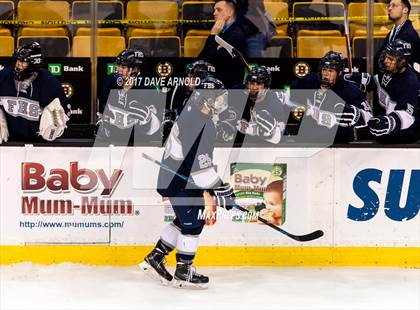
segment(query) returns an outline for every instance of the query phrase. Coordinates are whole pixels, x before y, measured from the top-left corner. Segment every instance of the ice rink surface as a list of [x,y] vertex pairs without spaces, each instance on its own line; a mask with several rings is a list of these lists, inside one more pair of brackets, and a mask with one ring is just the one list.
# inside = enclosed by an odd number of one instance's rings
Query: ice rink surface
[[0,309],[144,309],[324,309],[393,309],[397,310],[420,309],[420,269],[408,268],[354,268],[332,267],[323,268],[307,267],[202,267],[196,270],[210,277],[210,289],[202,291],[184,290],[162,286],[150,279],[136,266],[124,267],[103,267],[73,264],[47,265],[35,265],[28,263],[11,265],[0,265]]

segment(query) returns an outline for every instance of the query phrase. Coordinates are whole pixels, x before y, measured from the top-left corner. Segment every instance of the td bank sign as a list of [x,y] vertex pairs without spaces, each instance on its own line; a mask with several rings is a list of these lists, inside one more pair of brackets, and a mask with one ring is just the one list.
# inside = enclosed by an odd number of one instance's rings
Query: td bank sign
[[52,75],[58,76],[62,74],[62,69],[61,64],[48,64],[48,69]]
[[63,69],[61,64],[55,64],[51,63],[53,64],[48,64],[48,69],[52,75],[59,76],[62,74],[62,71],[67,72],[84,72],[84,67],[79,65],[80,66],[66,66],[68,65],[63,66]]

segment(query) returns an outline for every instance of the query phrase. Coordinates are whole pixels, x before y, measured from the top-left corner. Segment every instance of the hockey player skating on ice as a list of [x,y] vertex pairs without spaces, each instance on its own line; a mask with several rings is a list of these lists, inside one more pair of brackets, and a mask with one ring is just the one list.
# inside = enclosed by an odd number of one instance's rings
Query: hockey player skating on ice
[[381,72],[372,77],[366,73],[354,73],[346,75],[346,79],[354,82],[360,85],[361,89],[367,91],[376,90],[377,94],[377,102],[374,103],[374,117],[369,122],[369,130],[373,137],[381,142],[392,143],[409,143],[417,141],[419,137],[417,132],[420,120],[419,117],[418,94],[420,86],[416,74],[413,69],[408,63],[411,53],[411,45],[404,41],[398,39],[393,41],[386,46],[379,59],[379,67]]
[[301,121],[306,127],[305,136],[299,135],[306,142],[325,142],[346,143],[355,140],[356,136],[356,129],[360,127],[365,127],[372,115],[371,109],[366,100],[365,94],[360,91],[354,84],[343,79],[343,72],[345,63],[341,54],[336,52],[330,51],[319,61],[318,73],[310,73],[301,79],[295,80],[292,84],[290,97],[291,103],[305,107],[306,111],[305,116]]
[[[204,288],[208,287],[209,278],[196,272],[192,265],[199,241],[199,237],[204,225],[204,220],[198,215],[205,210],[204,193],[208,193],[214,197],[217,205],[229,209],[233,206],[235,197],[232,188],[228,183],[224,183],[217,174],[213,165],[213,154],[216,132],[212,117],[227,108],[227,91],[219,80],[212,77],[206,77],[196,88],[174,125],[169,137],[166,142],[162,163],[181,175],[189,176],[197,186],[192,186],[185,180],[161,168],[159,172],[158,183],[158,192],[164,197],[168,197],[176,215],[175,220],[164,229],[154,249],[145,258],[139,266],[149,274],[159,279],[162,283],[167,284],[172,281],[174,286],[179,287]],[[165,256],[176,248],[177,266],[173,277],[165,267]]]
[[215,72],[215,67],[211,64],[207,62],[202,60],[198,60],[188,66],[186,76],[189,80],[189,82],[182,86],[177,85],[167,93],[167,101],[165,113],[164,118],[162,125],[163,131],[163,136],[165,140],[168,135],[176,119],[181,113],[183,108],[187,102],[195,87],[201,80],[208,76],[214,76]]
[[243,109],[242,119],[238,120],[236,126],[239,132],[246,135],[256,137],[260,140],[264,140],[271,143],[276,144],[280,142],[289,114],[289,111],[283,102],[285,98],[283,93],[270,90],[271,82],[271,73],[266,66],[258,66],[251,69],[246,79],[246,93],[248,96],[244,111]]
[[57,79],[47,70],[42,68],[43,60],[41,46],[36,42],[23,45],[16,50],[14,54],[15,64],[7,67],[0,71],[0,144],[6,140],[17,141],[15,140],[35,142],[41,140],[39,136],[48,141],[52,141],[61,136],[66,128],[66,123],[70,115],[70,108],[62,87]]
[[[156,133],[160,128],[160,122],[157,116],[157,108],[152,104],[154,97],[147,98],[153,90],[144,86],[144,81],[140,70],[144,60],[144,55],[140,50],[133,48],[127,48],[118,55],[115,62],[117,66],[117,72],[108,76],[104,84],[103,91],[99,98],[99,109],[97,125],[97,136],[105,142],[115,144],[122,144],[126,145],[134,140],[134,137],[150,136]],[[147,91],[141,92],[146,89]]]

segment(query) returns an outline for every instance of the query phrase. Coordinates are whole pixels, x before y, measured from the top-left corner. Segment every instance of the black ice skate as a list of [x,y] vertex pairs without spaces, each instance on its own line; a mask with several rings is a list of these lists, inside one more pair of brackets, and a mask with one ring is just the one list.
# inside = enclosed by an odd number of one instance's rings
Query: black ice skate
[[178,262],[176,267],[176,271],[174,277],[174,281],[173,286],[179,288],[200,289],[204,289],[208,288],[209,281],[208,277],[197,273],[191,263],[191,264]]
[[172,281],[173,277],[168,271],[165,267],[166,260],[164,254],[158,250],[155,249],[145,257],[143,262],[139,264],[140,268],[145,271],[148,276],[155,280],[160,281],[164,285],[168,285]]

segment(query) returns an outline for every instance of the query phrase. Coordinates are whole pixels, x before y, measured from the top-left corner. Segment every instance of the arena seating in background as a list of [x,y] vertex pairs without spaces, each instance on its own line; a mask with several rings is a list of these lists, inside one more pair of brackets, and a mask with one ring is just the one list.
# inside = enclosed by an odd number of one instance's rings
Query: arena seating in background
[[338,37],[342,36],[342,33],[338,30],[309,30],[301,29],[303,30],[299,30],[299,36],[334,36]]
[[0,56],[12,56],[14,51],[14,38],[11,36],[0,36]]
[[292,58],[293,56],[293,41],[291,37],[285,36],[274,36],[271,41],[270,46],[266,48],[267,49],[263,51],[263,57],[268,58]]
[[[266,10],[271,16],[274,20],[276,24],[277,35],[282,36],[287,35],[287,30],[289,22],[288,21],[289,15],[288,8],[288,4],[284,2],[274,1],[264,1],[264,3]],[[285,20],[277,20],[279,19],[287,19]]]
[[[24,1],[19,1],[17,9],[18,16],[18,20],[47,20],[58,21],[69,20],[69,3],[66,1],[38,1],[26,0]],[[19,29],[18,35],[23,36],[68,36],[69,32],[68,27],[64,26],[48,25],[35,25],[31,26],[24,26]]]
[[197,57],[203,48],[207,39],[207,36],[186,36],[184,40],[184,57]]
[[318,35],[320,31],[327,31],[324,35],[329,35],[329,30],[336,30],[343,34],[344,30],[344,20],[322,20],[329,17],[332,18],[336,17],[340,18],[344,18],[344,4],[340,2],[295,2],[293,5],[293,12],[292,14],[294,18],[303,18],[316,17],[321,19],[318,21],[313,21],[308,22],[304,21],[294,22],[293,27],[296,34],[299,38],[301,30],[306,30],[306,36],[309,31],[316,31]]
[[10,36],[12,34],[10,29],[6,28],[4,28],[0,27],[0,36]]
[[[188,22],[183,23],[181,29],[181,36],[183,39],[187,36],[208,36],[212,27],[215,22],[207,22],[214,19],[213,13],[214,1],[186,1],[182,3],[181,16],[183,20]],[[201,21],[203,22],[189,22],[187,21]]]
[[130,25],[127,31],[127,38],[134,36],[172,36],[177,35],[178,5],[177,1],[129,1],[127,4],[127,14],[126,18],[129,20],[139,19],[140,20],[150,20],[150,22]]
[[420,36],[420,17],[412,17],[416,14],[420,14],[420,0],[416,3],[411,3],[411,7],[410,18],[411,22],[412,20],[413,26],[416,29]]
[[165,37],[130,37],[128,45],[130,47],[137,47],[142,50],[146,57],[181,57],[181,42],[179,36],[167,36]]
[[[97,55],[100,57],[112,57],[117,56],[120,52],[126,48],[125,39],[123,36],[97,36]],[[72,57],[90,57],[91,36],[74,36],[73,40]]]
[[298,36],[297,41],[297,57],[302,58],[320,58],[324,56],[326,52],[333,50],[342,53],[345,58],[349,57],[348,56],[345,37],[311,36]]
[[[111,0],[105,1],[97,1],[97,5],[98,9],[97,14],[97,18],[100,20],[122,20],[124,17],[124,7],[123,2]],[[90,20],[91,16],[91,12],[90,8],[91,4],[91,1],[74,1],[72,4],[72,20]],[[97,34],[99,35],[114,36],[112,35],[119,36],[123,35],[119,27],[111,25],[97,25]],[[90,27],[82,27],[75,25],[73,28],[73,35],[91,35]]]
[[[349,22],[350,33],[351,37],[366,36],[367,32],[366,31],[366,19],[362,19],[360,20],[353,20]],[[383,19],[374,19],[374,36],[385,36],[391,30],[392,24],[386,17]],[[367,7],[366,3],[350,3],[348,7],[348,12],[349,18],[360,17],[367,17]],[[374,16],[387,16],[387,3],[374,3]]]
[[[0,1],[0,20],[13,20],[14,18],[14,2],[12,1]],[[6,28],[2,25],[0,25],[0,36],[8,36],[12,35],[12,33],[10,29],[11,27]]]
[[14,7],[15,9],[14,3],[13,1],[9,1],[4,0],[0,1],[0,20],[5,20],[14,19]]

